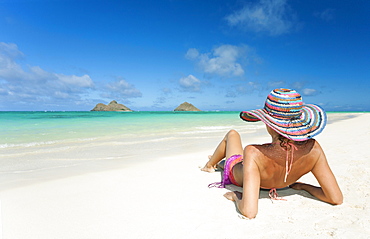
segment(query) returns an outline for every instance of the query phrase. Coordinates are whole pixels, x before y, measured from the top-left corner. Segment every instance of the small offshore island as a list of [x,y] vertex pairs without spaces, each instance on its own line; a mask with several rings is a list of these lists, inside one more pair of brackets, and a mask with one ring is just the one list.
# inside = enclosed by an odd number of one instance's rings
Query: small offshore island
[[[106,105],[102,103],[98,103],[91,111],[109,111],[126,112],[130,112],[134,111],[130,109],[129,108],[122,104],[117,103],[117,101],[113,100],[107,105]],[[174,109],[174,111],[202,111],[190,103],[186,102],[184,102]]]
[[176,108],[175,107],[174,111],[202,111],[193,105],[187,102],[185,102],[181,104]]
[[107,105],[106,105],[102,103],[98,103],[91,111],[111,111],[128,112],[132,112],[132,110],[127,107],[126,106],[122,104],[119,104],[114,100]]

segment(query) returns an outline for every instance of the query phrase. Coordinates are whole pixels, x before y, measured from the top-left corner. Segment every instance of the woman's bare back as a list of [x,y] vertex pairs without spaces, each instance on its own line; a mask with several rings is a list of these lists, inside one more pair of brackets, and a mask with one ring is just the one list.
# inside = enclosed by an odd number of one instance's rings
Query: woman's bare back
[[[260,174],[260,184],[261,188],[283,188],[295,182],[301,177],[312,170],[322,150],[321,148],[315,140],[311,139],[306,141],[303,143],[293,143],[297,149],[293,151],[293,157],[292,168],[285,183],[284,180],[287,165],[286,164],[287,152],[290,161],[291,159],[291,150],[284,149],[279,142],[260,145],[249,145],[250,149],[249,152],[253,152],[251,156],[258,166]],[[242,184],[243,180],[243,166],[240,165],[233,170],[233,172],[236,180]]]

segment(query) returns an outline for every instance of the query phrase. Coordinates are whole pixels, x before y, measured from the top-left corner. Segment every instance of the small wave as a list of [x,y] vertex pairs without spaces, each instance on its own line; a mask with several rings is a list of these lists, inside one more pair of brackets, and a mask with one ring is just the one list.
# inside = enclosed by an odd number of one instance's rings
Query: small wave
[[85,141],[92,141],[96,139],[97,138],[79,138],[81,139],[69,140],[60,140],[48,141],[36,142],[18,143],[11,144],[11,143],[0,144],[0,149],[10,148],[19,147],[26,147],[26,148],[30,147],[34,147],[39,146],[56,144],[60,143],[64,143],[72,141],[84,142]]
[[149,140],[149,142],[157,142],[171,140],[175,139],[175,137],[165,137],[161,138],[153,139]]
[[230,126],[205,126],[201,127],[196,127],[196,129],[203,130],[208,130],[206,131],[213,130],[225,130],[230,129]]
[[175,137],[162,137],[158,138],[146,139],[139,140],[141,139],[130,141],[109,141],[105,143],[111,144],[118,145],[134,145],[146,143],[151,143],[167,141],[175,140],[177,138]]
[[31,147],[44,145],[48,145],[57,143],[57,141],[49,141],[47,142],[31,142],[27,143],[11,144],[0,144],[0,148],[4,148],[19,147]]

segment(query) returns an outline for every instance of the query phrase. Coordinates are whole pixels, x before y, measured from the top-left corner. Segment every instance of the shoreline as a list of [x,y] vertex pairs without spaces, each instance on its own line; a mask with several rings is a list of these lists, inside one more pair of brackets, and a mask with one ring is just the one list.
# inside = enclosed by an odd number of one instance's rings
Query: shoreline
[[[252,220],[244,220],[237,211],[234,203],[225,199],[222,194],[230,190],[241,190],[235,186],[229,186],[225,189],[208,189],[207,184],[220,181],[221,177],[220,173],[207,173],[200,171],[199,166],[203,166],[216,145],[210,145],[214,142],[218,143],[221,138],[215,138],[222,133],[217,131],[214,138],[210,139],[206,146],[200,145],[198,149],[191,153],[189,148],[176,154],[176,150],[164,156],[154,157],[150,160],[145,158],[125,167],[120,159],[111,161],[112,168],[108,170],[101,170],[104,165],[92,163],[96,170],[86,170],[85,164],[74,168],[76,174],[51,180],[39,175],[40,182],[0,191],[3,238],[35,239],[64,238],[190,238],[271,238],[272,236],[280,238],[294,238],[298,235],[302,238],[367,238],[370,233],[370,222],[366,219],[370,212],[370,194],[367,189],[370,182],[370,150],[367,145],[370,132],[370,113],[338,120],[328,124],[323,133],[315,137],[323,147],[331,168],[335,175],[344,195],[344,203],[339,206],[333,206],[312,198],[308,193],[287,189],[279,191],[279,195],[288,201],[270,201],[266,191],[260,191],[259,210],[257,217]],[[243,144],[251,142],[264,143],[269,140],[264,128],[259,128],[260,134],[247,139],[248,134],[242,134]],[[307,174],[300,181],[318,185],[312,174]]]
[[[67,142],[55,143],[48,145],[37,145],[33,147],[20,147],[0,149],[1,153],[0,158],[0,192],[13,189],[54,180],[77,176],[90,173],[108,171],[120,168],[129,168],[137,164],[144,164],[153,160],[159,161],[164,157],[171,157],[175,158],[179,155],[183,155],[191,153],[198,153],[207,151],[205,158],[212,153],[215,147],[228,130],[235,129],[239,131],[242,136],[243,146],[250,144],[263,144],[271,141],[262,122],[254,123],[257,127],[252,130],[248,129],[243,131],[244,122],[238,119],[238,124],[231,128],[217,129],[217,130],[210,128],[210,133],[200,135],[196,133],[182,136],[177,139],[166,139],[156,140],[156,136],[146,142],[142,142],[138,144],[131,142],[123,142],[117,137],[89,141]],[[351,114],[336,113],[328,115],[328,119],[327,126],[337,122],[346,121],[364,114]],[[126,152],[122,151],[122,147],[130,146],[133,150]],[[171,140],[171,145],[168,149],[167,140]],[[135,153],[131,152],[135,149]]]

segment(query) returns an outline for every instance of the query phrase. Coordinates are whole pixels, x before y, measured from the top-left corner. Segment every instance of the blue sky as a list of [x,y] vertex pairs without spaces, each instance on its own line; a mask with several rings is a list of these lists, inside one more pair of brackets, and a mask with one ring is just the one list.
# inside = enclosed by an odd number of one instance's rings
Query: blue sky
[[263,107],[267,95],[273,88],[293,88],[302,94],[304,102],[318,104],[328,111],[370,111],[370,69],[370,0],[311,0],[263,0],[253,1],[231,0],[140,0],[102,1],[86,0],[0,0],[0,110],[90,110],[98,103],[108,103],[115,100],[134,110],[172,110],[186,100],[202,110],[245,110]]

